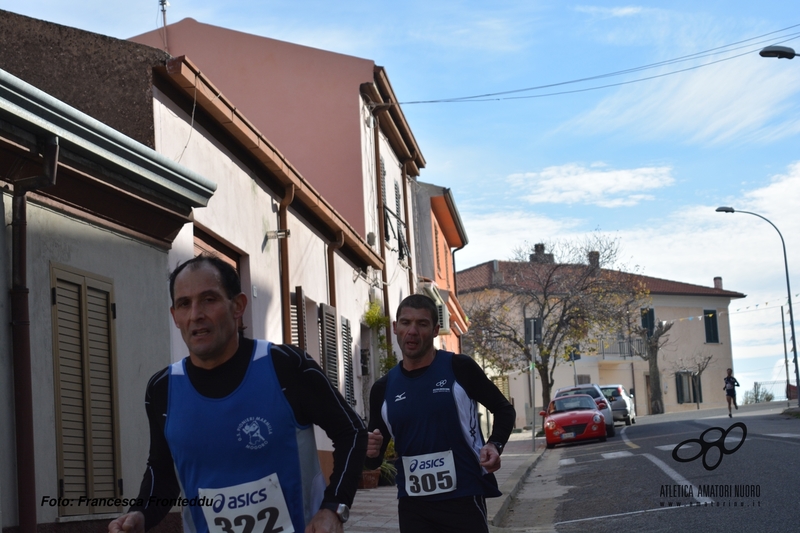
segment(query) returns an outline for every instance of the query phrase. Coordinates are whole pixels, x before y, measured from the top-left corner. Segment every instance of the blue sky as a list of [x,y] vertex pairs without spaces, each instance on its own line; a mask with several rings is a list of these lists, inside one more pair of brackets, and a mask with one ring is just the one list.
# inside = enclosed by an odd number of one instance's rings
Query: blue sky
[[[760,58],[755,51],[771,43],[800,48],[800,10],[795,0],[775,0],[767,4],[742,0],[692,2],[679,0],[630,3],[548,0],[480,2],[470,1],[243,1],[173,0],[167,12],[168,23],[191,17],[202,22],[370,59],[385,67],[427,161],[420,180],[452,188],[471,242],[455,255],[459,269],[492,259],[507,259],[521,243],[570,239],[598,230],[620,240],[623,263],[647,275],[710,286],[714,276],[722,276],[725,288],[749,295],[730,304],[735,372],[745,389],[757,381],[784,379],[780,305],[787,303],[781,241],[772,227],[751,215],[714,213],[721,204],[758,213],[772,220],[785,236],[794,295],[800,293],[800,62]],[[158,1],[0,0],[2,9],[125,39],[156,28],[161,19]],[[571,84],[494,96],[469,102],[409,103],[511,91],[587,78],[657,64],[653,68]],[[660,64],[697,53],[684,62]]]

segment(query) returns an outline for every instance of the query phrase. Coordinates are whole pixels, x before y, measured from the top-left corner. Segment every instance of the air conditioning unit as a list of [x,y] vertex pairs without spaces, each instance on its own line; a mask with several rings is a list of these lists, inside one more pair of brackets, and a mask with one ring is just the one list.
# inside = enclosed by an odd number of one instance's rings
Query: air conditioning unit
[[424,282],[419,285],[425,295],[430,297],[436,304],[438,315],[439,333],[445,335],[450,334],[450,314],[446,304],[435,284],[430,282]]
[[439,329],[439,334],[450,334],[450,316],[449,311],[445,303],[440,300],[437,304],[438,319]]

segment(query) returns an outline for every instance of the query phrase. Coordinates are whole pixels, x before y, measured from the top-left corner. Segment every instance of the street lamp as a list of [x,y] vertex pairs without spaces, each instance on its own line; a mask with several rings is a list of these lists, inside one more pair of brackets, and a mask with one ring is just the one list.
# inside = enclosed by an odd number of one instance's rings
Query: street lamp
[[[789,274],[788,264],[785,243],[784,239],[781,233],[775,225],[770,220],[759,214],[742,210],[736,211],[731,207],[723,207],[716,208],[716,212],[731,213],[735,212],[749,214],[761,218],[770,224],[778,233],[782,242],[788,298],[789,314],[790,327],[792,339],[796,379],[796,383],[798,395],[798,407],[800,407],[800,370],[798,370],[797,348],[794,324],[792,303]],[[771,48],[784,48],[782,47],[768,47]]]
[[765,57],[770,57],[792,59],[797,55],[793,49],[789,47],[781,46],[768,46],[763,49],[759,52],[760,56]]

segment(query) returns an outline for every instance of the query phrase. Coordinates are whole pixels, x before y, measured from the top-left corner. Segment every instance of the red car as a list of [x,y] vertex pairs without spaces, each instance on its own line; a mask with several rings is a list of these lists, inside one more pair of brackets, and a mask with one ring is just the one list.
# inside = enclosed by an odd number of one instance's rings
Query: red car
[[599,409],[605,409],[607,405],[603,400],[598,404],[590,395],[572,395],[558,398],[551,401],[547,411],[541,411],[540,415],[545,417],[544,424],[547,448],[554,448],[556,444],[571,442],[588,439],[598,439],[602,442],[606,442],[606,431],[605,418]]

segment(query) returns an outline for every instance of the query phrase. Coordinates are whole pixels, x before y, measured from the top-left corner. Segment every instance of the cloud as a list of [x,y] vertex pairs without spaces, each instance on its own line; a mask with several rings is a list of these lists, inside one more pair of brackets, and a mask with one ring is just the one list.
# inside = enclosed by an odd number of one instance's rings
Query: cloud
[[666,166],[645,167],[630,169],[608,169],[602,164],[596,163],[588,167],[575,163],[549,167],[539,172],[509,175],[508,182],[524,195],[524,199],[531,203],[580,204],[589,204],[609,208],[633,206],[645,201],[654,199],[654,195],[642,193],[672,185],[675,181],[671,174],[673,168]]
[[620,7],[614,7],[610,8],[591,6],[578,6],[573,9],[578,12],[609,18],[627,17],[640,14],[645,10],[641,7],[636,6]]

